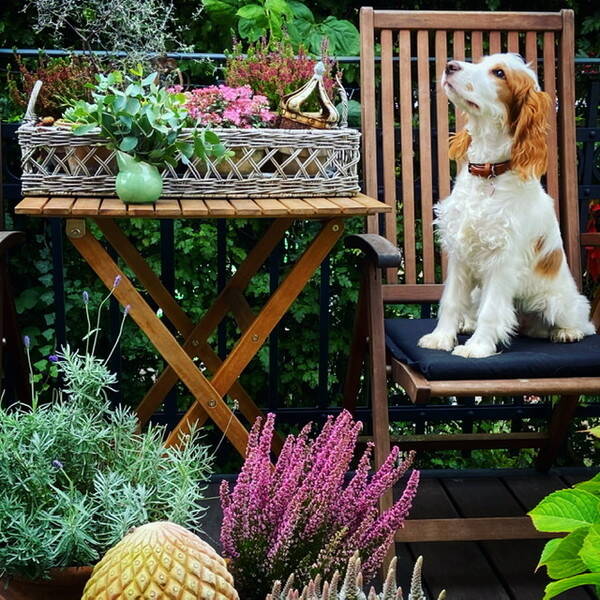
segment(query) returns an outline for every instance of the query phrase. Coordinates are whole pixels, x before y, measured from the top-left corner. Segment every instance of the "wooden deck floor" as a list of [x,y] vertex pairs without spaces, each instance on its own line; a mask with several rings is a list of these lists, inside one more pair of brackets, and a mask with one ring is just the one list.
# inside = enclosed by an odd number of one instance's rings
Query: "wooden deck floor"
[[[443,542],[396,544],[396,550],[399,560],[399,581],[407,586],[413,562],[419,554],[424,556],[424,581],[431,600],[435,600],[442,588],[447,590],[449,600],[542,600],[544,587],[548,582],[544,569],[534,573],[545,540],[517,540],[486,542]],[[431,518],[501,516],[521,516],[549,493],[591,477],[595,472],[582,469],[556,469],[545,475],[532,471],[463,472],[459,474],[431,471],[422,473],[421,485],[411,514],[412,518]],[[208,540],[218,547],[218,533],[221,516],[218,504],[218,484],[211,484],[208,494],[212,498],[205,523]],[[591,590],[575,589],[559,597],[566,600],[591,600],[595,598]]]

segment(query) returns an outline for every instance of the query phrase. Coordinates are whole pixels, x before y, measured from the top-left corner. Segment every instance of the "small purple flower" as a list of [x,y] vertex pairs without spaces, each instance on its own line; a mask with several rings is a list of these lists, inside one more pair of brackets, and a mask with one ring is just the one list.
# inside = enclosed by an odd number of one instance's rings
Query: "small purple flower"
[[52,461],[52,465],[55,469],[60,470],[62,470],[64,467],[63,463],[60,461],[56,459]]
[[53,363],[55,363],[59,362],[59,358],[56,354],[52,354],[48,356],[48,360]]
[[89,301],[89,295],[87,291],[83,291],[82,296],[84,304],[87,305]]
[[124,311],[124,316],[127,316],[129,313],[131,309],[131,307],[128,303],[125,308]]
[[30,347],[30,337],[26,335],[23,338],[23,342],[25,347],[28,348]]
[[114,280],[113,284],[113,288],[117,288],[120,283],[122,278],[121,275],[117,275]]

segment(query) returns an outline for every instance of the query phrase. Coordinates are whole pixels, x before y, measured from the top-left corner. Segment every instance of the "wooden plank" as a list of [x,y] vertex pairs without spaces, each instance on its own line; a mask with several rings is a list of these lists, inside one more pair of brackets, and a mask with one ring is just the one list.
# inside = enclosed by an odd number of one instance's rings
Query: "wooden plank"
[[555,474],[552,473],[546,474],[530,471],[521,475],[513,474],[502,477],[502,480],[512,494],[517,500],[525,513],[533,508],[546,496],[556,490],[565,487],[560,478]]
[[400,95],[399,99],[401,147],[402,187],[404,254],[404,265],[405,269],[404,278],[404,283],[416,283],[416,245],[415,222],[414,173],[413,125],[412,120],[413,103],[412,96],[411,49],[411,41],[410,32],[404,30],[399,33],[399,75]]
[[208,209],[210,216],[221,217],[226,217],[235,216],[236,212],[234,207],[230,205],[228,201],[224,199],[206,199],[205,203]]
[[[396,193],[396,162],[397,156],[395,144],[395,131],[394,122],[395,104],[393,66],[393,42],[391,30],[382,30],[381,35],[381,112],[382,134],[382,159],[384,194],[384,202],[391,207],[391,211],[385,215],[385,236],[392,244],[397,245]],[[398,269],[387,269],[387,280],[392,283],[397,282],[398,276]]]
[[264,199],[256,199],[255,202],[260,208],[264,216],[282,216],[290,214],[289,210],[279,200],[275,199],[266,198]]
[[340,215],[341,213],[340,207],[327,198],[306,198],[305,201],[316,210],[316,215]]
[[306,200],[295,198],[282,198],[278,201],[287,209],[288,214],[296,216],[314,216],[318,211]]
[[[451,183],[449,157],[448,153],[449,121],[448,117],[449,111],[448,99],[439,84],[436,89],[437,143],[438,185],[438,201],[443,199],[449,196]],[[445,31],[436,31],[435,40],[435,57],[436,81],[440,83],[445,69],[448,54],[447,49],[447,35]],[[445,280],[447,269],[447,255],[440,250],[442,253],[442,280]]]
[[203,200],[199,199],[181,199],[180,203],[183,217],[197,217],[208,216],[209,212],[207,207]]
[[538,12],[502,12],[470,11],[413,11],[391,10],[378,10],[373,12],[373,22],[375,27],[380,29],[385,28],[413,30],[426,29],[438,29],[453,30],[457,29],[470,30],[515,30],[519,31],[534,30],[550,30],[559,31],[562,26],[560,13]]
[[133,218],[146,217],[155,217],[155,206],[152,202],[152,204],[131,204],[127,205],[127,215]]
[[417,38],[418,100],[419,128],[419,157],[420,171],[422,238],[424,283],[435,283],[434,247],[433,238],[433,196],[432,183],[433,175],[432,171],[431,130],[430,78],[429,63],[429,37],[427,31],[417,31]]
[[413,285],[383,285],[383,302],[390,303],[406,301],[419,302],[435,302],[440,300],[443,289],[443,284],[417,284]]
[[247,199],[230,199],[229,202],[234,208],[237,216],[259,216],[263,214],[260,208],[253,200]]
[[530,67],[533,71],[537,73],[538,69],[537,58],[537,36],[535,31],[528,31],[525,35],[525,57],[527,62],[530,63]]
[[[459,542],[434,543],[416,542],[408,544],[412,553],[426,557],[427,564],[440,566],[439,570],[434,568],[424,570],[424,579],[435,599],[442,589],[447,589],[453,600],[466,600],[474,598],[484,598],[488,600],[508,600],[509,597],[490,565],[480,552],[479,547],[475,542]],[[461,522],[455,519],[458,515],[453,505],[439,480],[424,478],[421,482],[410,516],[405,525],[397,534],[396,540],[400,542],[403,532],[410,533],[410,522],[415,519],[453,519],[454,523],[450,524],[455,534]],[[425,524],[422,520],[413,530],[415,537],[420,529],[425,534]],[[439,523],[433,522],[432,527],[443,533]],[[443,524],[447,531],[449,525]]]
[[513,53],[520,53],[519,42],[519,33],[516,31],[509,31],[507,35],[507,51]]
[[155,205],[155,213],[156,217],[161,218],[165,218],[176,217],[181,216],[181,207],[177,199],[168,199],[164,198],[157,201]]
[[71,214],[71,208],[75,201],[75,198],[65,197],[51,197],[43,208],[43,214],[50,216],[56,215],[57,216],[67,216]]
[[[362,7],[360,11],[360,74],[361,108],[362,148],[362,162],[366,193],[375,199],[378,194],[377,171],[377,158],[376,121],[377,107],[376,98],[375,65],[374,10],[370,7]],[[377,217],[369,217],[367,221],[367,232],[372,233],[379,233],[379,225]]]
[[340,208],[344,214],[364,214],[365,210],[362,205],[352,198],[347,198],[343,197],[339,198],[333,198],[333,197],[329,199]]
[[489,42],[490,54],[495,54],[501,52],[501,36],[500,31],[491,31],[489,35]]
[[71,214],[74,216],[97,216],[99,211],[100,206],[102,201],[100,198],[77,198],[71,210]]
[[476,63],[482,58],[483,54],[483,36],[482,31],[473,31],[471,35],[471,52],[472,62]]
[[518,433],[494,433],[490,434],[484,433],[440,434],[406,435],[392,439],[392,443],[402,448],[428,451],[440,449],[489,449],[520,448],[540,448],[548,442],[548,433],[520,432]]
[[557,124],[556,101],[556,63],[555,38],[553,32],[545,32],[543,40],[543,88],[550,96],[553,100],[549,116],[548,149],[548,159],[547,188],[549,195],[555,200],[555,210],[560,218],[559,186],[558,179],[558,141]]
[[102,200],[102,203],[99,210],[99,216],[122,217],[127,215],[127,207],[122,201],[118,199],[107,198]]
[[43,209],[45,205],[48,201],[48,197],[26,197],[18,203],[15,207],[15,214],[24,214],[39,215],[43,213]]
[[[464,31],[453,31],[453,60],[465,61],[465,35]],[[454,108],[455,114],[455,131],[457,132],[463,129],[466,123],[466,118],[463,112],[458,109]]]
[[600,392],[600,377],[575,377],[573,378],[524,379],[484,380],[430,381],[432,396],[450,396],[455,395],[460,396],[491,395],[495,394],[499,395],[534,394],[538,395],[551,394],[596,394]]

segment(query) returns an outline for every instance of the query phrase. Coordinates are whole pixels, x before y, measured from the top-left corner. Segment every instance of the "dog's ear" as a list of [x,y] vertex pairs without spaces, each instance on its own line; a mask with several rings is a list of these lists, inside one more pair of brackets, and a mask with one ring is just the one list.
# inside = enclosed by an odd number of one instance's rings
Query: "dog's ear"
[[450,159],[459,162],[466,154],[471,141],[471,135],[465,130],[461,130],[461,131],[451,135],[449,141],[449,155]]
[[539,178],[546,172],[548,156],[546,135],[548,128],[548,116],[552,103],[550,96],[545,92],[539,91],[529,77],[520,87],[513,90],[513,103],[510,110],[511,126],[513,134],[513,143],[511,161],[511,167],[524,180],[532,177]]

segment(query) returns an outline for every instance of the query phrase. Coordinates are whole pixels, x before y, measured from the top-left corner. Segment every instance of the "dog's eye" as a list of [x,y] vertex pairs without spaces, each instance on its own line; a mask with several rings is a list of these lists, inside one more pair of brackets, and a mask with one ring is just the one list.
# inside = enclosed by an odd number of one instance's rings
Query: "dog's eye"
[[491,71],[493,75],[501,79],[505,79],[506,78],[505,73],[502,69],[492,69],[492,71]]

